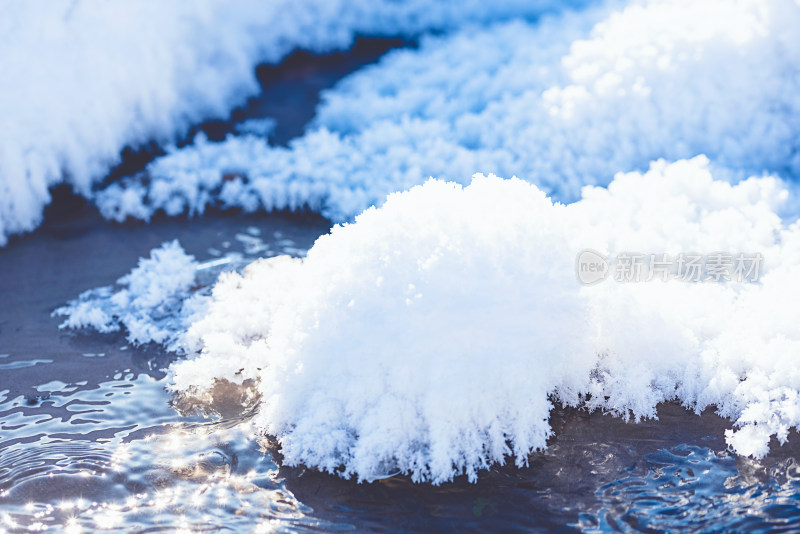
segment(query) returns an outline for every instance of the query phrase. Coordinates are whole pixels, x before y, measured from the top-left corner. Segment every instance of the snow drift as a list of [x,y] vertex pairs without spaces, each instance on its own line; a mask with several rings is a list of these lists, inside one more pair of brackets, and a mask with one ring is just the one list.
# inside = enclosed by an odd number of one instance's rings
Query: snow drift
[[216,0],[203,0],[189,3],[176,0],[111,3],[94,0],[59,0],[47,3],[5,2],[0,7],[0,111],[3,122],[0,131],[0,246],[9,235],[34,229],[41,221],[43,207],[50,201],[49,188],[64,181],[85,196],[119,159],[122,148],[151,142],[168,143],[203,119],[222,116],[258,89],[254,66],[260,62],[276,62],[293,49],[302,48],[318,52],[349,46],[355,33],[411,35],[430,29],[448,30],[464,24],[537,14],[562,8],[561,2],[509,0],[490,4],[473,0],[465,2],[308,0],[259,2],[247,0],[233,4]]
[[536,23],[515,21],[424,39],[419,49],[393,51],[377,64],[354,73],[325,95],[310,130],[287,147],[272,147],[263,139],[251,136],[232,137],[221,143],[199,142],[154,161],[147,170],[148,183],[115,184],[97,196],[99,208],[108,217],[120,220],[130,216],[147,219],[156,211],[202,213],[206,206],[240,207],[247,211],[308,207],[336,221],[348,220],[394,191],[406,189],[433,177],[464,183],[475,171],[525,178],[563,202],[576,200],[583,184],[607,185],[617,171],[645,170],[650,161],[660,158],[675,160],[705,154],[715,163],[733,170],[736,178],[766,171],[794,179],[800,176],[800,51],[800,6],[792,0],[702,0],[635,2],[621,10],[616,4],[546,17]]

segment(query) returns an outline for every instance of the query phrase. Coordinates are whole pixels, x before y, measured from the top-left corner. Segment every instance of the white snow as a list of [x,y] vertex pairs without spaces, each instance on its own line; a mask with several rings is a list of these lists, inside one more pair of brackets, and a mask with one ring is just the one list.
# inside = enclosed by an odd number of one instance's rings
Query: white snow
[[152,251],[150,257],[139,261],[139,265],[128,274],[117,280],[117,287],[106,286],[86,291],[75,300],[53,312],[53,316],[67,316],[59,328],[92,328],[102,333],[116,332],[125,327],[128,341],[135,345],[152,342],[162,344],[173,350],[178,350],[182,345],[182,333],[191,324],[191,320],[205,311],[205,300],[202,292],[196,292],[198,264],[193,257],[187,254],[177,241],[171,241]]
[[[468,187],[432,180],[405,193],[391,195],[380,209],[373,208],[318,240],[305,260],[282,258],[254,262],[242,275],[229,274],[216,285],[207,315],[190,327],[186,339],[199,356],[173,365],[175,389],[210,386],[215,379],[259,379],[263,402],[256,422],[279,439],[286,464],[304,464],[366,481],[397,470],[411,475],[414,480],[441,483],[464,471],[474,481],[478,471],[509,456],[523,465],[530,451],[546,447],[551,401],[603,410],[627,418],[655,417],[657,403],[674,399],[699,412],[710,405],[742,427],[727,438],[738,453],[764,456],[771,434],[784,441],[790,428],[800,425],[797,307],[788,304],[800,296],[800,229],[776,216],[789,196],[780,181],[770,177],[748,179],[735,186],[713,179],[705,157],[671,164],[657,161],[647,173],[619,174],[608,189],[586,188],[580,201],[570,205],[552,204],[539,189],[525,182],[477,175]],[[683,251],[761,252],[765,258],[759,283],[669,282],[578,284],[574,264],[577,253],[587,247],[611,255],[624,251],[677,254]]]
[[[239,274],[223,274],[208,298],[177,323],[174,348],[191,357],[172,366],[175,390],[210,388],[216,380],[256,380],[264,401],[255,423],[280,442],[285,463],[305,465],[369,481],[400,470],[416,481],[444,482],[463,472],[474,481],[480,469],[512,459],[523,466],[530,451],[546,447],[551,402],[602,410],[626,418],[656,417],[657,403],[673,400],[699,412],[711,405],[736,424],[726,439],[739,454],[765,456],[771,435],[782,441],[800,424],[800,373],[797,369],[799,309],[791,304],[800,298],[800,225],[779,218],[790,197],[786,184],[773,177],[752,177],[736,185],[713,179],[707,158],[702,157],[670,163],[656,161],[646,173],[618,174],[608,188],[586,187],[580,201],[569,205],[553,204],[542,191],[525,181],[476,175],[468,187],[436,180],[390,196],[381,208],[372,208],[318,240],[304,259],[281,257],[256,261]],[[765,257],[758,282],[616,282],[612,278],[594,286],[581,286],[574,271],[577,254],[588,247],[610,257],[625,252],[678,254],[682,252],[760,253]],[[156,271],[174,273],[164,251],[137,269],[151,281],[125,298],[131,302],[150,299],[180,278],[170,273],[162,284]]]
[[450,29],[464,24],[538,14],[544,11],[561,9],[561,3],[553,0],[486,2],[475,0],[452,2],[373,0],[293,0],[224,2],[220,0],[148,0],[133,2],[105,2],[97,0],[55,0],[48,2],[3,2],[0,6],[0,153],[0,245],[5,244],[8,236],[35,228],[41,221],[43,207],[50,201],[49,187],[65,181],[84,196],[118,160],[124,146],[136,147],[150,141],[167,144],[202,119],[223,116],[258,90],[254,67],[258,62],[276,62],[293,49],[302,48],[317,52],[349,46],[355,33],[409,35],[432,29]]
[[[119,220],[128,216],[147,218],[155,211],[201,213],[208,204],[252,210],[308,207],[338,221],[348,220],[389,193],[423,183],[429,176],[463,182],[476,171],[525,178],[564,202],[577,199],[583,184],[607,184],[618,171],[643,170],[656,158],[673,160],[705,154],[716,164],[735,170],[732,179],[766,171],[792,178],[800,177],[800,21],[800,5],[793,0],[673,0],[635,2],[621,10],[614,5],[548,17],[536,23],[515,21],[424,39],[419,49],[393,51],[376,65],[356,72],[326,93],[310,130],[287,148],[270,146],[264,139],[250,136],[232,137],[219,144],[203,140],[154,161],[148,168],[149,188],[135,182],[114,184],[99,195],[98,204],[105,216]],[[224,182],[225,173],[234,173],[242,178]]]

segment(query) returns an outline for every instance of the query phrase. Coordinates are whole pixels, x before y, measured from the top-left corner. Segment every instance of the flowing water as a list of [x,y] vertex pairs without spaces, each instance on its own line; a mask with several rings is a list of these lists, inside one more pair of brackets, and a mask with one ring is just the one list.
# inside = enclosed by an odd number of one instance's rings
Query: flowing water
[[[709,412],[698,416],[670,403],[660,406],[658,421],[628,422],[600,414],[555,408],[550,421],[555,433],[547,450],[530,456],[528,467],[498,466],[482,473],[476,485],[462,477],[440,486],[414,484],[402,475],[362,484],[312,470],[282,466],[279,449],[267,439],[255,436],[249,422],[257,405],[252,389],[221,384],[209,396],[173,398],[166,390],[165,370],[175,357],[153,348],[128,346],[123,336],[62,332],[51,312],[84,290],[113,282],[164,241],[178,238],[185,249],[207,265],[237,265],[252,258],[283,253],[302,255],[330,224],[315,215],[282,213],[267,215],[212,214],[198,220],[159,219],[149,224],[112,225],[100,219],[87,204],[59,190],[43,226],[31,235],[15,238],[0,255],[0,532],[61,531],[171,532],[372,531],[627,531],[631,532],[796,530],[800,528],[800,443],[795,437],[760,462],[734,456],[726,450],[722,436],[731,423]],[[350,56],[337,55],[321,60],[302,54],[282,66],[260,70],[267,97],[249,102],[230,122],[203,125],[210,137],[222,135],[244,116],[280,115],[275,139],[280,143],[301,131],[300,126],[311,116],[319,89],[398,42],[379,41],[357,46]],[[130,172],[153,155],[148,151],[129,155],[117,174]]]

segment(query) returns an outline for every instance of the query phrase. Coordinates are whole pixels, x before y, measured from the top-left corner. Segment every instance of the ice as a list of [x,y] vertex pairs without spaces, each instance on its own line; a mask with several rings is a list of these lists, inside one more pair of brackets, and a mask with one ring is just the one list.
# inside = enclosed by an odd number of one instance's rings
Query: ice
[[660,158],[675,160],[704,154],[721,167],[731,169],[731,180],[765,171],[793,179],[800,177],[800,33],[800,5],[790,0],[701,0],[638,1],[620,9],[617,4],[545,17],[535,22],[506,22],[423,39],[419,49],[392,51],[376,65],[359,70],[325,93],[311,129],[287,147],[270,146],[262,137],[233,135],[220,144],[203,140],[158,159],[148,167],[149,188],[134,180],[112,185],[97,196],[101,212],[110,219],[149,218],[155,211],[201,213],[209,205],[257,210],[310,208],[336,221],[346,221],[392,192],[408,188],[432,177],[465,183],[474,172],[520,177],[536,184],[559,200],[574,201],[585,184],[607,185],[618,171],[645,170],[650,161]]
[[[138,148],[149,142],[170,143],[201,120],[223,116],[258,90],[254,66],[261,62],[276,62],[293,49],[301,48],[317,52],[348,47],[355,34],[390,35],[416,35],[425,30],[448,30],[465,24],[524,16],[530,17],[563,8],[557,0],[510,0],[488,4],[480,0],[431,2],[420,0],[399,3],[393,0],[280,0],[265,2],[246,0],[232,4],[219,0],[184,1],[178,0],[109,3],[96,0],[55,0],[51,2],[4,2],[0,7],[0,110],[3,123],[0,133],[0,246],[10,235],[31,230],[41,222],[43,207],[50,202],[49,188],[63,181],[85,196],[118,160],[124,147]],[[132,190],[116,199],[121,209],[139,218],[147,214],[135,210],[140,191]]]

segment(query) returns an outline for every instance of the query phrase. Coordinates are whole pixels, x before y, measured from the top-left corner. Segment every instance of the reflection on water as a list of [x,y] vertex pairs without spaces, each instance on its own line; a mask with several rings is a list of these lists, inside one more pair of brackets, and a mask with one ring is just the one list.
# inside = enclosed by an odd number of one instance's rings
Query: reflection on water
[[726,452],[715,452],[705,447],[682,444],[669,450],[663,449],[644,457],[652,466],[645,476],[621,478],[603,486],[596,492],[603,508],[596,516],[581,518],[598,531],[670,531],[691,529],[701,531],[765,531],[796,530],[800,524],[800,472],[794,458],[762,463],[736,457]]
[[[258,443],[249,422],[248,406],[239,404],[240,414],[230,414],[231,398],[218,399],[223,409],[212,401],[204,409],[209,413],[228,412],[228,417],[202,420],[197,417],[183,417],[170,407],[163,380],[126,371],[98,384],[69,384],[55,381],[36,388],[46,394],[32,401],[21,396],[0,403],[0,428],[4,434],[0,446],[0,529],[36,531],[51,529],[79,532],[103,529],[136,531],[155,530],[192,532],[224,528],[234,531],[270,531],[296,527],[321,528],[327,531],[341,527],[314,518],[312,511],[294,498],[278,475],[279,469],[269,453]],[[235,399],[249,398],[240,388]],[[217,392],[232,392],[237,388],[219,388]]]
[[254,388],[223,384],[202,395],[171,399],[164,389],[165,378],[125,368],[104,380],[69,382],[51,380],[32,388],[35,394],[10,396],[7,389],[0,393],[0,528],[9,531],[206,531],[353,531],[530,530],[558,530],[664,532],[679,530],[733,531],[789,528],[800,520],[800,471],[791,448],[778,448],[777,455],[761,463],[734,457],[724,450],[719,431],[727,424],[710,413],[697,417],[674,405],[661,406],[661,422],[630,424],[605,416],[562,409],[554,411],[553,422],[558,434],[547,451],[531,456],[531,468],[497,467],[482,475],[477,485],[462,479],[439,487],[416,485],[400,476],[362,485],[310,470],[280,466],[280,454],[268,441],[257,438],[250,422],[258,401]]
[[[3,404],[2,429],[16,428],[15,445],[3,443],[0,473],[5,526],[39,530],[49,527],[67,527],[73,532],[121,528],[138,531],[148,528],[193,530],[214,527],[249,530],[258,525],[279,521],[283,526],[308,520],[301,506],[275,479],[278,467],[259,447],[247,422],[234,420],[196,423],[175,421],[180,418],[168,409],[161,414],[152,413],[157,406],[167,407],[167,400],[160,383],[146,377],[128,377],[101,385],[89,395],[63,391],[55,392],[50,398],[60,398],[57,406],[73,408],[65,418],[58,413],[33,418],[21,410],[18,398]],[[130,399],[114,398],[121,393],[113,389],[129,385]],[[106,438],[92,437],[92,431],[105,432]],[[120,414],[114,406],[128,408]]]

